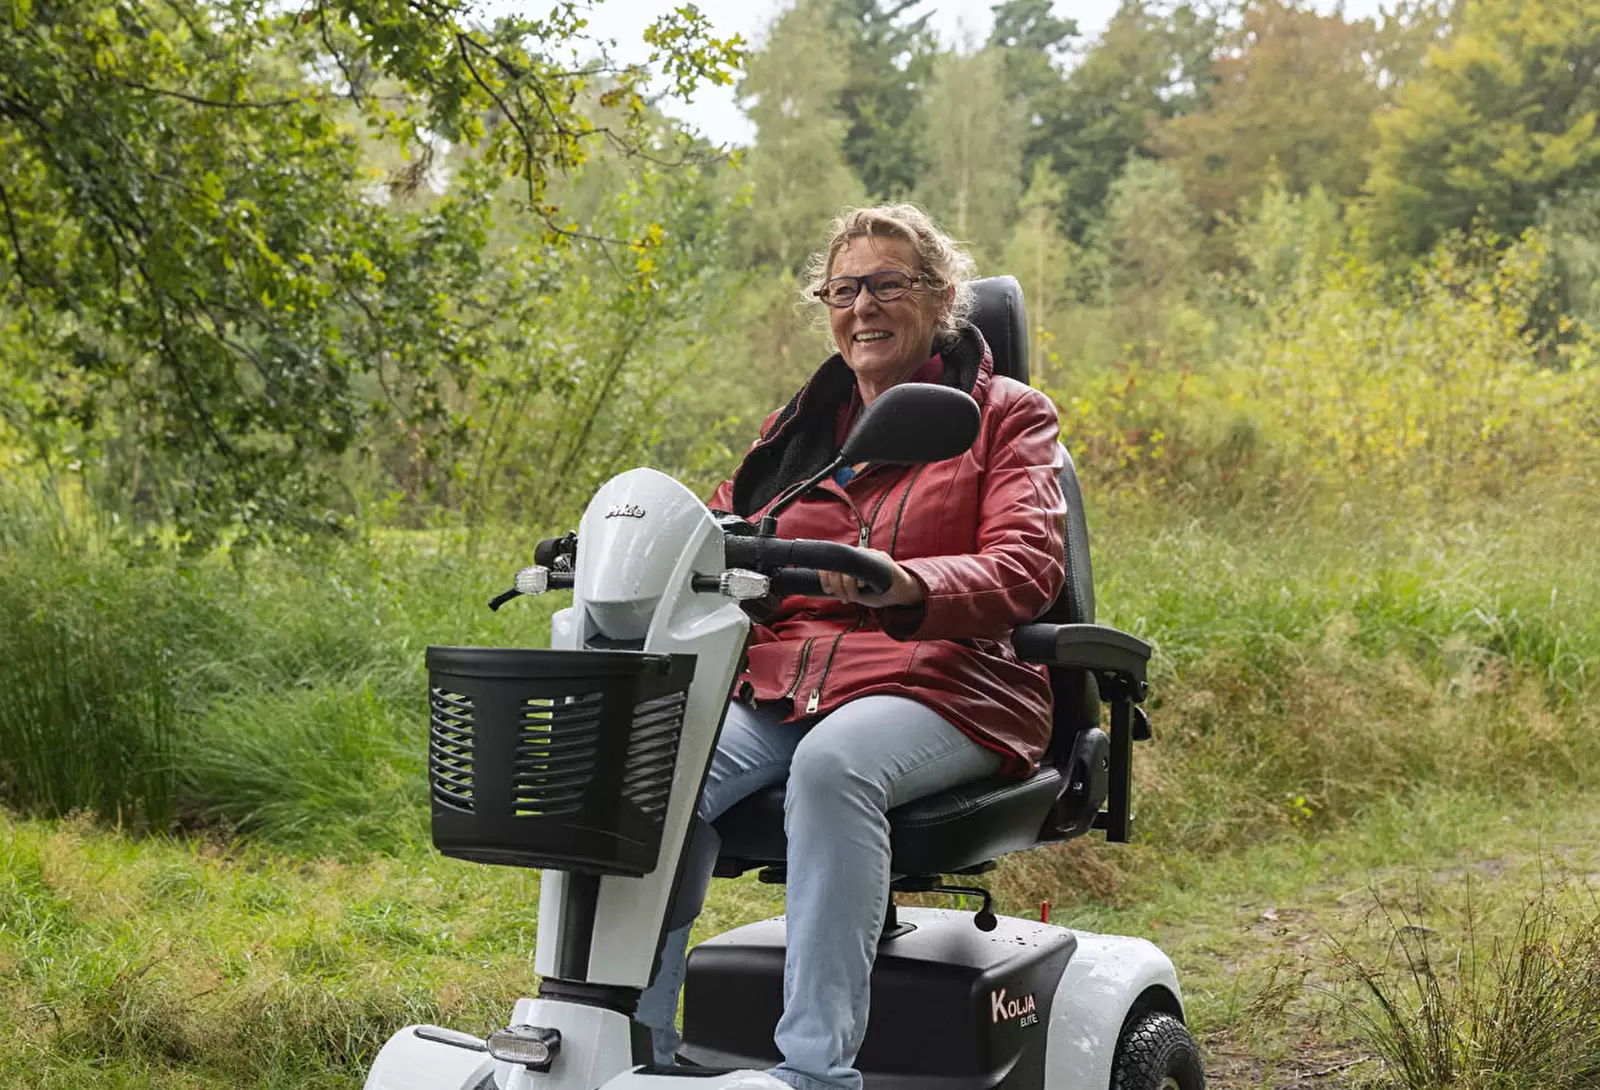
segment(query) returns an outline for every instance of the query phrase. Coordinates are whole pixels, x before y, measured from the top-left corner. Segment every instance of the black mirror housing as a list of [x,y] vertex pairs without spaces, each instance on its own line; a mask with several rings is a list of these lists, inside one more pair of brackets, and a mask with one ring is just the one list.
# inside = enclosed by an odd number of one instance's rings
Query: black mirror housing
[[927,383],[901,383],[880,394],[861,415],[841,449],[840,460],[844,465],[865,462],[915,464],[942,461],[966,452],[978,436],[981,413],[975,401],[964,392],[945,386]]

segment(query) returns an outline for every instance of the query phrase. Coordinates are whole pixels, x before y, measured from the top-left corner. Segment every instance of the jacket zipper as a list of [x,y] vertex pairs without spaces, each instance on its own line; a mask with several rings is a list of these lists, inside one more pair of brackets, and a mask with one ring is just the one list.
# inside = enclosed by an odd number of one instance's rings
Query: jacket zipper
[[897,544],[902,517],[912,490],[921,473],[925,467],[919,466],[908,483],[897,510],[893,527],[889,551],[892,556]]
[[[856,631],[864,625],[867,614],[866,610],[859,607],[857,619],[850,628],[836,635],[830,647],[822,673],[816,686],[809,695],[804,714],[814,714],[819,707],[822,691],[832,666],[838,647],[844,636]],[[841,489],[837,494],[845,502],[859,523],[858,547],[868,548],[872,526],[893,488],[880,495],[869,519],[863,519],[859,510],[851,499]],[[782,697],[794,699],[805,676],[812,644],[817,637],[810,637],[803,646],[800,666],[794,681]]]
[[816,637],[809,637],[803,645],[799,665],[796,676],[788,690],[782,694],[781,699],[794,699],[805,676],[812,644]]
[[818,709],[822,692],[836,654],[838,647],[844,636],[859,630],[865,622],[866,610],[858,606],[858,616],[856,622],[848,629],[836,635],[831,646],[821,675],[815,688],[810,695],[806,708],[806,714],[814,714]]
[[872,527],[875,523],[877,517],[892,490],[892,485],[879,497],[869,517],[862,526],[859,539],[859,547],[864,548],[868,547]]
[[[868,612],[863,608],[858,607],[858,616],[856,622],[848,629],[838,634],[831,645],[825,665],[816,687],[811,693],[806,706],[806,714],[814,714],[819,707],[821,695],[832,666],[838,647],[844,636],[863,628]],[[860,529],[858,537],[858,545],[862,548],[868,547],[872,528],[880,511],[893,488],[886,490],[881,494],[868,519],[862,521],[858,512],[856,512]],[[851,503],[852,511],[856,510]]]

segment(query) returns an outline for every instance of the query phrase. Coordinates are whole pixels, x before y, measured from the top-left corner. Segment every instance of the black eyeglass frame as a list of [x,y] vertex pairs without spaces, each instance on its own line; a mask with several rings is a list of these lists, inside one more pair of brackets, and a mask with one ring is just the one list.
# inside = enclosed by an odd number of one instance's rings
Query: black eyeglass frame
[[[907,274],[899,270],[888,269],[875,271],[864,276],[839,276],[831,277],[812,293],[826,305],[835,309],[842,309],[853,306],[863,289],[881,304],[902,298],[916,289],[918,285],[926,282],[926,278]],[[887,297],[879,294],[872,283],[875,278],[888,275],[907,278],[905,289]],[[831,301],[827,295],[829,286],[842,282],[853,282],[856,290],[847,301],[838,303]]]

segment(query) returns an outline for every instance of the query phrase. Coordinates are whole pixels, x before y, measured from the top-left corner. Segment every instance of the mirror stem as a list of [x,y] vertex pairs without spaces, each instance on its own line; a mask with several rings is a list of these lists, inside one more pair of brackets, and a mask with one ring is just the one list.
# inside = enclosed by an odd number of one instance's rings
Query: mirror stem
[[775,537],[777,533],[777,516],[811,488],[838,469],[843,462],[842,452],[822,470],[806,481],[782,494],[762,518],[759,525],[758,536],[765,537]]

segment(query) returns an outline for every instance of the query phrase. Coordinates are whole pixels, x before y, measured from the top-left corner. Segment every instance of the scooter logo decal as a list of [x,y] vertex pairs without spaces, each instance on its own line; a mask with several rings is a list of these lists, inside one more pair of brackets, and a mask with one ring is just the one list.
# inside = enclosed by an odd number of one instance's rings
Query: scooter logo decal
[[991,993],[991,1009],[993,1022],[997,1024],[1001,1021],[1018,1020],[1019,1028],[1036,1024],[1038,1020],[1034,995],[1030,994],[1016,999],[1007,999],[1006,989],[1002,988]]
[[609,508],[604,517],[608,519],[620,517],[635,518],[644,518],[646,511],[641,507],[634,504],[618,504]]

